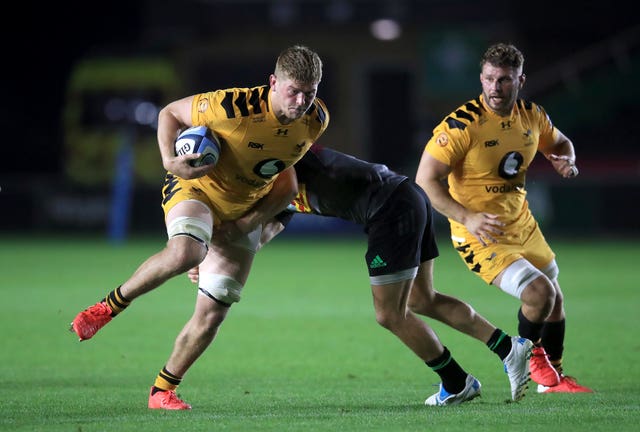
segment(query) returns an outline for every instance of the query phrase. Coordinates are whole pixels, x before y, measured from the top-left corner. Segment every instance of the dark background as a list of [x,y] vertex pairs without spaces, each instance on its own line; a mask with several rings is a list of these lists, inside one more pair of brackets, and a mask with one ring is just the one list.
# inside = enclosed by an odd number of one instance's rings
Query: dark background
[[[73,1],[50,5],[19,4],[11,15],[6,14],[2,34],[4,43],[2,124],[9,150],[0,160],[0,205],[16,217],[0,219],[0,229],[37,229],[43,218],[32,214],[40,210],[29,203],[32,189],[27,186],[30,178],[64,180],[65,138],[61,121],[70,74],[81,59],[106,55],[138,56],[163,55],[177,60],[185,94],[238,85],[256,85],[262,82],[227,82],[231,76],[266,80],[278,51],[291,43],[306,42],[325,57],[325,76],[319,93],[331,108],[332,122],[327,144],[364,158],[389,164],[393,168],[411,175],[430,130],[443,115],[480,92],[476,77],[465,97],[454,94],[449,100],[431,96],[415,98],[415,65],[405,59],[415,57],[417,62],[424,52],[409,42],[399,42],[391,49],[367,36],[367,23],[379,16],[397,15],[404,27],[403,37],[452,30],[486,34],[486,41],[497,39],[513,42],[525,52],[528,96],[545,106],[561,129],[575,141],[584,180],[567,189],[554,191],[554,202],[568,199],[587,213],[588,224],[580,229],[594,230],[604,224],[639,231],[635,215],[604,220],[604,212],[623,197],[638,199],[639,153],[635,124],[637,120],[639,20],[623,2],[499,1],[349,1],[350,17],[340,23],[327,18],[327,1],[204,1],[115,1],[97,3]],[[400,90],[387,98],[387,103],[400,107],[389,122],[370,121],[393,111],[377,113],[368,99],[357,102],[343,91],[358,82],[364,93],[385,94],[391,85]],[[391,52],[381,65],[364,64],[367,71],[361,78],[343,84],[348,59],[369,51],[373,63],[378,52],[397,51],[403,66],[396,69]],[[187,60],[204,52],[220,63],[237,52],[236,75],[228,71],[212,78],[211,70],[219,66]],[[631,35],[624,46],[617,48],[614,39],[625,32]],[[389,139],[410,143],[400,151],[389,144]],[[366,115],[358,117],[347,102],[366,110]],[[245,63],[255,58],[256,70],[246,70]],[[571,226],[568,217],[560,226]],[[470,54],[478,59],[481,51]],[[540,176],[548,174],[541,167]]]

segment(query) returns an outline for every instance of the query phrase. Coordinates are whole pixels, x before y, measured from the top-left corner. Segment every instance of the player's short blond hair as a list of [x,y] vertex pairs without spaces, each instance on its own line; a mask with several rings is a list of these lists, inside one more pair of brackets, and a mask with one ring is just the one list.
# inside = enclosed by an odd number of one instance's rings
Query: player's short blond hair
[[274,74],[277,77],[290,79],[301,83],[310,84],[317,84],[321,81],[322,75],[322,61],[317,53],[305,46],[300,45],[296,45],[285,49],[279,55],[276,62]]

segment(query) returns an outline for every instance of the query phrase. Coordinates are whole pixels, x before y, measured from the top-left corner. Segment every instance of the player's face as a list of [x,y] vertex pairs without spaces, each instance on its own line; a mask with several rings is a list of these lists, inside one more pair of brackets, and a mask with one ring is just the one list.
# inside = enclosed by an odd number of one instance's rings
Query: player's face
[[272,107],[276,115],[281,121],[290,122],[302,117],[309,108],[315,99],[318,87],[318,83],[312,84],[299,82],[287,78],[275,77],[273,74],[270,79],[272,94],[271,98]]
[[509,116],[518,97],[519,91],[524,82],[524,74],[522,74],[521,68],[503,67],[494,66],[488,63],[484,63],[480,76],[484,101],[492,111],[501,116]]

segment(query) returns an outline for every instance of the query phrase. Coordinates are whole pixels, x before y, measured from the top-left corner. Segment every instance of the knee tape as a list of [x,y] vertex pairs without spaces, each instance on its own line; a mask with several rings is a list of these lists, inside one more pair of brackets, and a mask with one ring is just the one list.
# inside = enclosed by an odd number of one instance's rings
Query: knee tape
[[234,279],[224,275],[208,273],[199,274],[199,294],[208,296],[228,304],[239,302],[243,285]]
[[191,217],[177,217],[168,224],[167,229],[168,239],[180,235],[187,235],[195,238],[206,244],[210,242],[212,235],[212,227],[208,224],[199,219]]
[[500,286],[501,290],[519,299],[523,290],[534,280],[540,276],[545,275],[525,259],[519,259],[508,266],[503,275]]

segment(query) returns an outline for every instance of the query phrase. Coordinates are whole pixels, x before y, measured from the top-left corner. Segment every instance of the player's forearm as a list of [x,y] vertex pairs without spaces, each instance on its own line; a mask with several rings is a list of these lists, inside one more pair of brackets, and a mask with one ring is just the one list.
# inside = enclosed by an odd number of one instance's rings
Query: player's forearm
[[170,171],[172,167],[171,164],[176,158],[174,147],[174,143],[180,130],[192,125],[191,118],[191,105],[192,97],[187,97],[170,103],[160,110],[158,117],[157,139],[164,168]]
[[558,130],[556,139],[554,143],[544,149],[543,153],[548,160],[552,154],[557,156],[561,156],[566,157],[574,161],[576,160],[575,150],[572,141],[568,137]]
[[160,111],[158,118],[158,123],[157,138],[160,152],[164,168],[170,170],[168,163],[170,161],[175,157],[173,144],[179,130],[182,126],[171,112],[166,107]]
[[264,197],[248,212],[244,216],[240,218],[238,222],[251,230],[255,229],[258,226],[268,222],[288,206],[290,202],[294,199],[298,191],[296,176],[292,168],[289,168],[281,173],[274,183],[274,185],[270,192]]
[[264,224],[263,224],[261,237],[260,239],[259,248],[260,248],[269,242],[285,229],[285,225],[280,221],[275,219],[271,219],[271,220]]
[[429,198],[434,208],[440,213],[446,217],[460,223],[464,224],[468,212],[466,208],[452,198],[446,185],[439,180],[432,179],[430,180],[419,180],[418,183],[423,189]]

